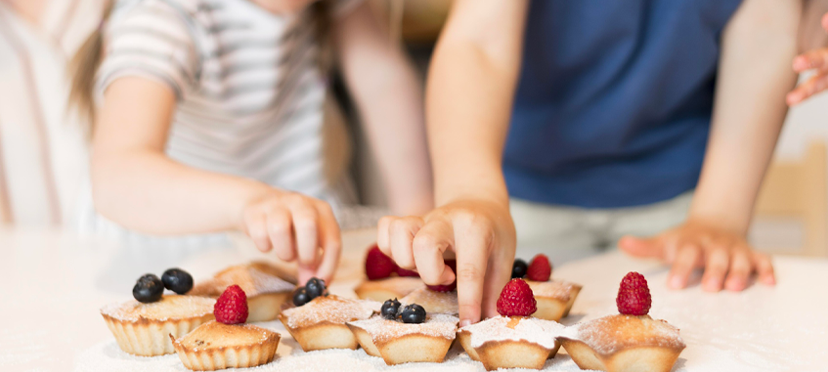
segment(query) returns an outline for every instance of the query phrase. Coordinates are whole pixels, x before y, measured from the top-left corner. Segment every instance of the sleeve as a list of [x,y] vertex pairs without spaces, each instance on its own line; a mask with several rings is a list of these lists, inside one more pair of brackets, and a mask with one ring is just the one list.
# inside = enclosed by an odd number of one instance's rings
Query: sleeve
[[128,9],[116,9],[108,24],[104,35],[105,55],[97,74],[95,89],[96,102],[101,102],[105,90],[113,82],[119,78],[127,76],[138,76],[158,81],[167,85],[174,91],[178,100],[182,100],[198,86],[200,57],[195,45],[191,19],[183,10],[175,8],[167,2],[156,0],[140,1]]

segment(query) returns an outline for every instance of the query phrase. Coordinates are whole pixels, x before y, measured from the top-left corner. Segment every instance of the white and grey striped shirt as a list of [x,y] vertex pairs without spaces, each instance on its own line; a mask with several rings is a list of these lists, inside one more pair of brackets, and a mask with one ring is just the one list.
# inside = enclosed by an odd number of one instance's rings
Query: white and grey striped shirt
[[[139,76],[166,83],[177,95],[177,106],[166,150],[171,159],[196,168],[255,179],[279,188],[296,191],[328,201],[335,206],[339,203],[334,180],[326,180],[323,161],[322,108],[326,93],[326,82],[318,67],[319,46],[317,42],[315,21],[309,9],[296,14],[275,15],[260,8],[249,0],[122,0],[117,3],[105,30],[105,57],[99,70],[95,90],[97,100],[101,103],[104,90],[116,79],[126,76]],[[341,17],[362,0],[338,0],[332,4],[332,16]]]

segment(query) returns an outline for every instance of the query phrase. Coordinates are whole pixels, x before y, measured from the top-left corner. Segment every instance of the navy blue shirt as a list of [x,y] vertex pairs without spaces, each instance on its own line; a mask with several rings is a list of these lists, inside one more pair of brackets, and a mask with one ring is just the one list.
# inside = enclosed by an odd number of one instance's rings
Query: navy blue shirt
[[591,208],[611,208],[641,205],[666,200],[694,188],[699,176],[709,130],[722,31],[740,4],[740,0],[533,0],[531,4],[526,31],[522,69],[504,155],[504,172],[510,194],[518,198],[544,203]]

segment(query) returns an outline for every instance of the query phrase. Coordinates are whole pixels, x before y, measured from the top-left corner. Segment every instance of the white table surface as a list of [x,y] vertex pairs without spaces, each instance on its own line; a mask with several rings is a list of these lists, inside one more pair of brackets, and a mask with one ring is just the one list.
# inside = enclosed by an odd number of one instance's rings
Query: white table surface
[[[7,229],[0,233],[0,371],[53,371],[94,370],[95,366],[117,366],[117,370],[126,370],[142,363],[132,361],[118,350],[98,311],[106,303],[130,299],[134,280],[146,272],[161,273],[167,268],[178,266],[190,271],[196,279],[207,277],[221,268],[257,257],[249,248],[203,248],[197,251],[172,250],[165,248],[124,248],[115,244],[56,230],[28,229]],[[741,293],[706,294],[696,285],[685,291],[669,291],[665,287],[666,268],[654,262],[631,259],[619,253],[609,253],[556,267],[552,276],[582,284],[584,288],[576,301],[570,316],[562,322],[568,324],[617,312],[614,302],[619,280],[628,271],[639,271],[648,278],[653,297],[652,317],[666,320],[680,328],[687,347],[677,363],[675,371],[827,371],[828,365],[828,260],[776,257],[775,261],[779,284],[773,288],[756,285]],[[469,361],[465,355],[454,355],[451,364],[386,368],[378,358],[365,362],[358,352],[324,353],[309,359],[310,354],[278,359],[269,370],[280,370],[278,362],[311,371],[314,364],[305,361],[339,358],[363,370],[483,370],[479,363]],[[363,251],[375,238],[372,230],[345,233],[342,265],[331,291],[348,295],[361,276]],[[172,355],[161,359],[143,358],[145,366],[134,370],[165,370],[184,370]],[[547,364],[545,370],[572,370],[572,362],[563,354]],[[280,354],[292,352],[302,354],[293,341],[283,338]],[[94,360],[102,355],[116,360]]]

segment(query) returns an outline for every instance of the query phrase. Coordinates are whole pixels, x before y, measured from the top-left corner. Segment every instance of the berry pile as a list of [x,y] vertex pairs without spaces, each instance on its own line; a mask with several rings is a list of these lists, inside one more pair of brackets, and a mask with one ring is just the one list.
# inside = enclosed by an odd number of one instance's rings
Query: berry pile
[[376,244],[375,244],[369,248],[365,262],[365,271],[369,280],[377,280],[387,278],[395,274],[401,277],[419,277],[419,274],[415,271],[401,268],[389,257],[380,250]]
[[144,303],[149,303],[159,301],[163,294],[165,288],[181,295],[187,293],[193,286],[193,279],[191,275],[185,271],[178,268],[173,268],[165,271],[161,278],[153,274],[146,274],[140,277],[133,288],[133,297],[138,301]]
[[651,297],[647,282],[642,274],[635,272],[630,272],[621,280],[619,291],[616,300],[616,302],[619,313],[626,315],[634,315],[639,316],[648,314],[650,308],[652,303]]
[[552,267],[547,255],[539,254],[532,259],[531,263],[527,265],[526,262],[518,258],[514,262],[511,278],[526,278],[535,281],[547,281],[551,278]]
[[506,284],[501,293],[496,304],[498,313],[504,316],[529,316],[537,311],[537,304],[532,290],[526,282],[516,277]]
[[231,285],[225,289],[216,301],[214,308],[214,315],[217,321],[224,324],[241,324],[246,322],[249,313],[246,294],[238,285]]
[[301,306],[320,296],[327,296],[327,289],[324,280],[316,278],[310,278],[305,286],[297,288],[293,295],[293,302],[295,306]]
[[403,323],[418,324],[423,323],[426,318],[426,311],[421,305],[415,304],[409,304],[404,307],[396,298],[392,300],[386,300],[381,307],[380,313],[382,317],[389,320],[402,321]]

